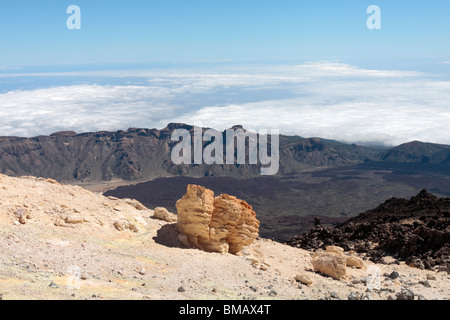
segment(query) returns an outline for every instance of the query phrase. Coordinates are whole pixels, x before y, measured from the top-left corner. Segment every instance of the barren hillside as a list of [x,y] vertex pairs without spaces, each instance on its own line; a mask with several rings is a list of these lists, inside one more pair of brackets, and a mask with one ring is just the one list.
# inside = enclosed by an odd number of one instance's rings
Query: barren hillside
[[[175,224],[153,218],[153,212],[135,200],[106,197],[83,189],[77,186],[62,185],[52,180],[29,177],[16,178],[0,175],[0,298],[4,300],[29,299],[118,299],[123,300],[160,299],[164,300],[199,299],[345,299],[401,299],[413,295],[414,299],[447,299],[450,295],[449,273],[412,268],[402,264],[376,264],[364,259],[364,268],[347,267],[345,276],[338,280],[315,271],[310,260],[315,253],[268,240],[259,238],[237,255],[204,252],[199,250],[183,248],[178,242]],[[379,281],[379,286],[372,287],[373,280]]]

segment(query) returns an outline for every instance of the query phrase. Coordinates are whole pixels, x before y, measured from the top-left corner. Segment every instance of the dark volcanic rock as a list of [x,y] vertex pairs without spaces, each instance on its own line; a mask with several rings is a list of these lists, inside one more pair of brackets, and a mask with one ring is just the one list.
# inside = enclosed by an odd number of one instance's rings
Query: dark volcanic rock
[[390,255],[401,260],[414,267],[430,269],[437,265],[443,270],[450,271],[450,198],[438,198],[424,190],[409,200],[405,199],[391,198],[376,208],[363,213],[333,228],[328,227],[316,226],[307,234],[295,237],[285,243],[307,249],[314,249],[323,248],[328,245],[336,245],[348,250],[352,249],[358,252],[364,252],[373,262],[383,262],[383,256]]

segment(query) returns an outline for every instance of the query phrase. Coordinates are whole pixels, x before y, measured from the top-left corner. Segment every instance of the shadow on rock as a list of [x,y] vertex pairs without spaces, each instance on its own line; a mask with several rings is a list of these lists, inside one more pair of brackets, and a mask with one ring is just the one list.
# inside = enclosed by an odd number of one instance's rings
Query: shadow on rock
[[169,247],[181,248],[185,248],[181,243],[178,238],[178,235],[177,224],[175,223],[171,224],[168,224],[163,226],[157,231],[157,235],[153,239],[156,243]]

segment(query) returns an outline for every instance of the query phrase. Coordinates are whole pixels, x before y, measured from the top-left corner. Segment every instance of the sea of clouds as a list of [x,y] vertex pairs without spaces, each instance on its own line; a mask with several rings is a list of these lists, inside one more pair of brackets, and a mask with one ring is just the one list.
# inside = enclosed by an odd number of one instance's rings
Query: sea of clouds
[[286,66],[242,66],[210,68],[176,68],[152,70],[128,70],[33,74],[19,73],[0,73],[0,135],[29,137],[50,134],[57,131],[68,130],[79,132],[126,129],[130,127],[153,128],[161,129],[171,122],[182,122],[222,130],[238,124],[250,129],[279,129],[282,134],[328,138],[347,142],[364,144],[395,145],[414,140],[450,144],[450,81],[439,76],[422,72],[389,70],[373,70],[342,63],[324,61]]

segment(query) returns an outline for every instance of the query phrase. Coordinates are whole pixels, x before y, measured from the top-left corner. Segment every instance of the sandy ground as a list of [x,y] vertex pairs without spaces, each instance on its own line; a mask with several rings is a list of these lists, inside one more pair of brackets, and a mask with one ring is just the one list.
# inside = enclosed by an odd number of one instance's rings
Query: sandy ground
[[[146,179],[141,179],[130,181],[123,180],[119,179],[113,179],[109,181],[101,181],[103,182],[95,181],[88,181],[69,183],[71,184],[79,186],[83,188],[92,192],[99,193],[104,193],[110,190],[114,190],[115,189],[122,186],[130,186],[151,181],[157,178],[144,178]],[[172,177],[173,176],[167,175],[166,178]]]
[[[412,268],[402,264],[376,265],[367,261],[364,269],[347,268],[347,274],[342,280],[336,280],[313,271],[310,260],[312,253],[265,239],[258,239],[238,255],[211,253],[179,247],[175,224],[152,218],[153,212],[134,200],[108,198],[76,186],[60,185],[50,180],[31,178],[13,178],[0,175],[0,295],[3,300],[33,299],[46,300],[94,299],[113,300],[186,300],[243,300],[340,299],[347,300],[349,296],[358,296],[363,299],[395,299],[397,294],[404,288],[411,290],[417,299],[450,299],[450,277],[447,273]],[[299,274],[309,275],[313,282],[309,285],[302,284],[294,279]],[[395,280],[385,277],[395,270],[400,274]]]

